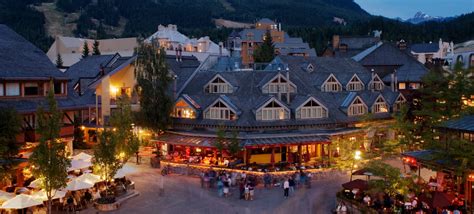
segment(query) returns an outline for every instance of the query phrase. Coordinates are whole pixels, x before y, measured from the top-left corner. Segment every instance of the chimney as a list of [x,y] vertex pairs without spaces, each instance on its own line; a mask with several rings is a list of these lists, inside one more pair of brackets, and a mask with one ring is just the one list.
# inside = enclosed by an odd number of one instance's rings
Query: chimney
[[400,50],[405,50],[407,46],[406,41],[402,39],[402,41],[401,39],[398,45]]
[[396,79],[395,75],[396,71],[395,69],[393,73],[391,73],[391,89],[394,93],[396,90],[396,82],[395,77]]
[[371,84],[368,86],[370,87],[372,92],[376,91],[375,90],[375,85],[373,81],[375,76],[374,69],[371,69]]
[[219,56],[222,56],[223,48],[223,42],[219,42]]
[[290,102],[290,82],[289,75],[289,71],[286,72],[287,86],[286,94],[287,96],[287,103],[289,106]]
[[340,40],[340,36],[338,35],[333,35],[332,44],[333,49],[337,49],[339,46]]
[[278,26],[278,31],[281,31],[281,23],[279,23]]
[[177,99],[177,75],[174,75],[173,78],[173,95],[174,99]]

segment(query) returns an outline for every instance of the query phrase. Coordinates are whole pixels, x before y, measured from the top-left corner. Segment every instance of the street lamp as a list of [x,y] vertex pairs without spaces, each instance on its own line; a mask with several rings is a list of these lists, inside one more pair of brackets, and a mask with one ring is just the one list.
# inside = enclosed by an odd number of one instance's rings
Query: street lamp
[[356,150],[354,154],[354,156],[351,167],[350,176],[350,181],[352,181],[352,177],[354,165],[356,160],[360,160],[361,158],[361,151],[357,150]]

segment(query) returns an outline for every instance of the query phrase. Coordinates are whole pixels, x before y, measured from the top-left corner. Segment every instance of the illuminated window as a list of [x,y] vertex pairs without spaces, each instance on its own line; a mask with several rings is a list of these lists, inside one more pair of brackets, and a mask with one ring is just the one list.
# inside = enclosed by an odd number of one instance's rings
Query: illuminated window
[[348,115],[350,116],[363,115],[367,113],[367,107],[359,97],[357,97],[349,107],[348,111]]
[[406,83],[398,83],[398,89],[402,90],[405,89],[406,89]]
[[191,107],[183,100],[181,100],[176,103],[172,113],[172,117],[178,118],[182,118],[195,119],[196,117],[196,111]]
[[401,95],[399,95],[393,107],[393,111],[400,111],[402,107],[406,102],[406,99]]
[[410,83],[409,85],[409,89],[419,89],[421,85],[420,83]]
[[338,92],[342,90],[342,87],[338,80],[331,74],[329,77],[322,86],[322,91],[329,92]]
[[6,83],[6,87],[5,94],[7,96],[20,96],[20,84],[18,83]]
[[0,96],[4,96],[4,87],[3,83],[0,83]]
[[359,79],[357,75],[354,75],[347,85],[346,89],[348,90],[346,91],[360,91],[364,89],[364,86],[360,79]]
[[372,108],[372,112],[377,113],[383,113],[388,112],[388,107],[384,99],[380,96],[379,96],[374,104],[373,104]]
[[223,120],[235,120],[236,118],[236,113],[230,109],[227,105],[219,100],[218,102],[217,102],[211,107],[206,111],[205,116],[206,119]]
[[257,111],[257,120],[269,121],[272,120],[282,120],[289,119],[289,111],[274,100],[273,100],[264,107]]
[[298,109],[296,113],[296,117],[302,119],[310,119],[325,118],[328,116],[327,109],[323,106],[313,99],[310,99],[309,101],[305,103],[302,107]]
[[205,91],[209,93],[232,93],[233,91],[233,87],[219,76],[217,76],[206,86]]

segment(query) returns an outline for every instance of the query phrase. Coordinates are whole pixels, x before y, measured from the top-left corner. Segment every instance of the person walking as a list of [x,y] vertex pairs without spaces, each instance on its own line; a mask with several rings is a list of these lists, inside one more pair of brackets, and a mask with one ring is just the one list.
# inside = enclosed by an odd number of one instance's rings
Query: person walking
[[217,185],[218,191],[218,196],[221,197],[222,197],[224,193],[223,190],[224,185],[221,179],[218,179]]
[[243,179],[241,179],[237,182],[239,183],[239,187],[240,199],[245,199],[245,194],[244,196],[245,192],[245,187]]
[[289,184],[289,189],[290,193],[294,193],[295,189],[295,181],[294,179],[290,177],[288,180]]
[[264,187],[267,188],[271,187],[271,181],[272,179],[270,174],[269,173],[265,173],[263,180],[264,178]]
[[290,180],[286,179],[283,184],[284,192],[284,197],[287,198],[288,198],[289,194],[289,187],[290,189],[289,181]]

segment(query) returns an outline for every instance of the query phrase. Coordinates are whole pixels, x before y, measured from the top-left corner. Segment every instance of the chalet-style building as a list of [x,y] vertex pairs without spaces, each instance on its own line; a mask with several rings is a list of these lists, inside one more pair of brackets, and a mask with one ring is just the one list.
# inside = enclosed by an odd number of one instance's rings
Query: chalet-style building
[[331,145],[332,141],[343,138],[363,142],[366,147],[375,133],[369,133],[361,127],[370,112],[372,121],[376,121],[380,126],[387,126],[385,136],[393,138],[394,134],[387,125],[391,120],[391,113],[398,110],[406,100],[402,94],[385,85],[376,73],[371,73],[352,59],[285,56],[278,56],[262,70],[253,70],[236,68],[232,59],[228,57],[217,57],[213,60],[207,60],[192,72],[183,84],[178,84],[175,105],[172,115],[174,119],[172,128],[156,140],[162,145],[161,150],[166,154],[177,152],[205,152],[215,153],[216,131],[220,129],[227,131],[227,142],[230,142],[230,133],[237,133],[237,138],[244,149],[240,156],[245,163],[293,162],[305,162],[329,156],[338,152],[341,145]]
[[194,38],[190,38],[183,34],[179,32],[177,26],[171,24],[167,26],[159,25],[157,31],[145,40],[146,43],[155,43],[161,47],[164,47],[168,55],[192,56],[197,57],[199,61],[203,61],[210,55],[221,55],[225,56],[229,55],[228,50],[223,47],[223,43],[216,44],[207,36],[198,39]]
[[377,44],[380,40],[380,33],[378,33],[374,36],[347,36],[333,35],[331,45],[326,48],[323,52],[322,56],[327,57],[345,57],[347,58],[352,57],[369,48]]
[[465,42],[453,45],[453,50],[449,53],[448,54],[447,59],[448,63],[447,63],[452,70],[456,64],[457,63],[462,63],[464,69],[473,68],[474,66],[474,40],[470,40]]
[[227,48],[230,50],[232,56],[240,56],[242,60],[242,64],[251,68],[254,62],[253,54],[256,47],[263,43],[266,32],[269,31],[271,35],[275,48],[275,54],[285,56],[296,56],[315,57],[316,53],[314,49],[309,47],[309,44],[304,42],[301,38],[290,37],[287,33],[281,30],[281,25],[267,18],[263,18],[255,24],[255,28],[249,29],[245,29],[239,32],[234,32],[230,34],[226,43]]
[[383,82],[400,91],[405,95],[407,99],[411,99],[411,94],[422,86],[422,77],[428,73],[428,69],[409,54],[407,53],[406,44],[402,42],[396,46],[387,42],[380,42],[373,46],[352,57],[352,58],[370,71],[377,74],[381,78]]
[[424,64],[428,62],[432,64],[435,59],[441,60],[444,60],[446,57],[448,52],[451,52],[453,48],[452,43],[444,42],[443,42],[441,38],[438,43],[423,43],[413,44],[409,47],[410,51],[410,52],[420,63]]
[[[80,38],[58,36],[55,41],[51,46],[46,54],[51,61],[51,62],[55,64],[57,59],[57,55],[60,54],[63,61],[63,67],[67,68],[78,62],[82,59],[82,55],[84,43],[87,43],[90,52],[92,55],[93,45],[96,40],[90,39],[86,39]],[[118,53],[122,56],[132,56],[136,47],[138,46],[137,38],[120,38],[116,39],[107,39],[97,40],[99,43],[99,49],[102,55],[109,55],[113,54]]]

